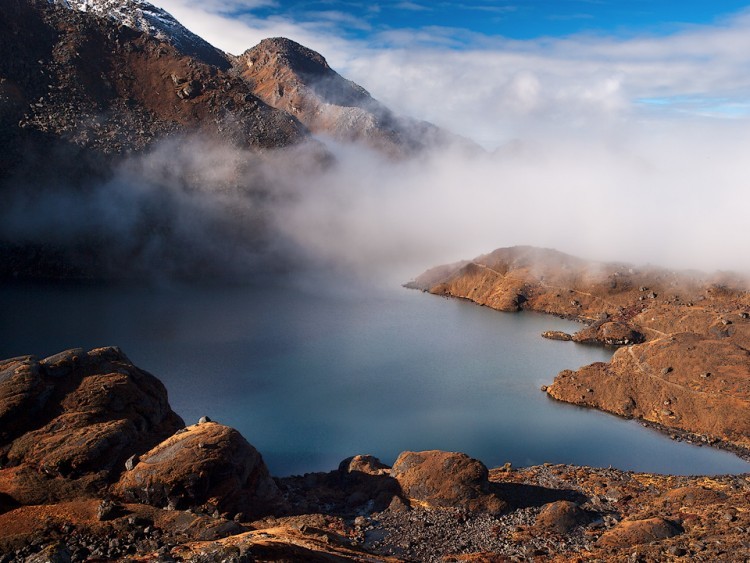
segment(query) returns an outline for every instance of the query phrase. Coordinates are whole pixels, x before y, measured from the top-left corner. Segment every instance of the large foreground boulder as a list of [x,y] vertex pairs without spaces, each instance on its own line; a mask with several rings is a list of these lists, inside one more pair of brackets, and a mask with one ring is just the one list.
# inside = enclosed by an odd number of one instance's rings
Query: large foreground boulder
[[181,509],[194,508],[209,512],[217,511],[233,516],[239,513],[244,517],[256,517],[269,514],[279,509],[282,503],[281,495],[258,451],[246,441],[238,431],[214,422],[206,422],[188,427],[167,439],[142,456],[139,462],[123,475],[114,488],[117,495],[127,501],[145,503],[156,507]]
[[151,447],[185,425],[170,408],[165,387],[158,379],[133,365],[118,348],[109,347],[91,350],[73,349],[39,361],[30,355],[0,362],[0,493],[21,504],[35,504],[100,492],[120,474],[127,458]]
[[507,509],[508,505],[491,490],[491,485],[488,479],[488,470],[484,464],[462,453],[456,453],[433,450],[420,452],[402,452],[391,469],[391,476],[396,479],[406,497],[414,504],[434,508],[453,508],[498,514]]

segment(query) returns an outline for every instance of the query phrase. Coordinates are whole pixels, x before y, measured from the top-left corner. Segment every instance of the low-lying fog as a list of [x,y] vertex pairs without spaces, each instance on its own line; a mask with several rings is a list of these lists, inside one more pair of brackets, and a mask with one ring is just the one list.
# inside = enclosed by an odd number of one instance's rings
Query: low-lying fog
[[299,150],[262,159],[246,151],[196,138],[167,142],[119,167],[112,179],[84,195],[57,186],[44,197],[22,197],[0,211],[0,235],[19,241],[103,241],[111,253],[112,269],[129,262],[141,269],[167,275],[214,267],[240,277],[273,264],[321,264],[369,276],[387,276],[404,281],[429,266],[475,256],[502,246],[527,244],[550,247],[589,258],[655,264],[679,268],[744,270],[750,235],[745,223],[750,181],[747,54],[750,48],[750,16],[744,13],[709,26],[678,29],[668,35],[615,38],[589,36],[523,41],[477,38],[470,49],[455,49],[446,36],[384,36],[380,48],[337,37],[320,29],[290,22],[225,19],[208,4],[174,0],[161,3],[191,28],[230,52],[240,52],[263,37],[284,34],[321,51],[341,74],[358,82],[396,111],[429,120],[483,144],[488,153],[471,155],[462,150],[443,149],[398,163],[361,147],[343,146],[321,139],[335,156],[335,164],[323,169],[299,157]]
[[284,266],[321,264],[367,276],[392,276],[403,281],[435,264],[473,257],[501,246],[528,244],[554,248],[590,258],[708,269],[743,270],[745,252],[750,246],[750,230],[745,228],[750,161],[745,157],[750,134],[740,121],[706,125],[678,121],[657,127],[649,124],[583,138],[556,136],[509,143],[493,153],[470,156],[461,151],[444,150],[398,163],[366,149],[327,143],[337,160],[326,169],[299,163],[299,150],[264,160],[235,147],[223,147],[196,139],[167,142],[119,167],[113,179],[85,193],[57,187],[42,197],[25,195],[2,211],[2,235],[17,241],[69,243],[93,239],[105,245],[110,269],[127,267],[166,276],[190,274],[190,268],[211,268],[242,277],[270,261]]

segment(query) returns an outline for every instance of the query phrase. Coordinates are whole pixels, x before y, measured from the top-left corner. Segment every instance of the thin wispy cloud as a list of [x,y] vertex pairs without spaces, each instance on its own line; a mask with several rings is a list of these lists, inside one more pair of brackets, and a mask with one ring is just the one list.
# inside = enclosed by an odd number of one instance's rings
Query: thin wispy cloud
[[584,13],[576,13],[574,14],[551,14],[547,16],[546,15],[547,19],[560,21],[579,20],[591,20],[595,18],[592,14]]
[[403,2],[399,2],[393,6],[394,8],[400,10],[414,11],[416,12],[425,11],[429,11],[432,9],[424,5],[409,1],[405,1]]

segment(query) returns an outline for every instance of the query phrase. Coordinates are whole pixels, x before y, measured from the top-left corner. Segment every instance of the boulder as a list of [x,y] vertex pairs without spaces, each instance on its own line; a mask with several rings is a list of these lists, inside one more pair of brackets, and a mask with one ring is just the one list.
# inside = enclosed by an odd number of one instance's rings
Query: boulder
[[727,497],[726,493],[721,491],[700,486],[686,486],[671,490],[662,495],[665,501],[685,506],[715,504],[724,502]]
[[583,510],[574,502],[562,500],[546,504],[542,509],[536,519],[535,525],[536,529],[564,534],[581,525],[588,523],[590,519],[587,513]]
[[0,491],[23,505],[75,497],[83,491],[100,493],[124,468],[127,457],[150,448],[183,426],[183,422],[169,407],[166,390],[158,379],[133,365],[119,349],[110,347],[91,350],[73,349],[39,361],[29,355],[0,363],[0,465],[5,472]]
[[257,517],[271,513],[282,505],[281,495],[258,451],[245,440],[238,431],[213,421],[191,426],[172,436],[141,456],[137,465],[130,471],[124,473],[114,488],[114,493],[125,501],[143,503],[162,508],[188,509],[195,508],[212,513],[216,510],[232,515],[240,513],[244,517]]
[[556,330],[549,330],[544,332],[540,335],[544,338],[553,340],[566,341],[571,341],[574,337],[570,334],[562,331]]
[[641,520],[623,521],[613,528],[602,535],[597,542],[597,546],[618,548],[627,547],[634,545],[647,543],[675,536],[683,532],[678,526],[660,517]]
[[390,472],[390,467],[384,464],[377,458],[370,455],[356,455],[342,461],[339,465],[338,471],[342,478],[347,479],[357,478],[363,476],[387,476]]
[[395,462],[390,474],[399,484],[405,497],[414,504],[434,508],[456,508],[465,510],[498,514],[507,508],[507,503],[494,493],[488,478],[488,470],[484,464],[462,453],[435,451],[403,452]]

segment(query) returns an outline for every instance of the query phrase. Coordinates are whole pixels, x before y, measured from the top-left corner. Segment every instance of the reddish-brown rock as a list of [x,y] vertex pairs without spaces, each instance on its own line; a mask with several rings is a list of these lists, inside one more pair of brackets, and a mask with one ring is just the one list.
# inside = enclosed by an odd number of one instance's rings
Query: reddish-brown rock
[[604,344],[610,346],[620,346],[633,344],[637,344],[644,341],[645,337],[639,332],[627,324],[622,322],[603,321],[595,323],[588,327],[577,332],[573,338],[575,342],[583,343]]
[[643,520],[624,521],[611,530],[604,533],[597,542],[597,546],[622,548],[645,543],[661,540],[675,536],[679,534],[680,530],[676,525],[661,518],[656,517]]
[[720,441],[748,450],[750,446],[750,331],[750,292],[747,278],[725,274],[705,275],[692,272],[676,272],[652,267],[636,268],[625,264],[588,262],[553,250],[528,247],[503,248],[468,262],[431,269],[407,285],[437,294],[463,298],[503,311],[532,310],[576,319],[588,325],[572,337],[578,342],[628,346],[617,351],[609,363],[596,363],[573,372],[565,370],[545,390],[552,398],[644,420],[695,434],[704,442]]
[[590,519],[584,510],[581,509],[579,505],[573,502],[564,500],[550,503],[545,505],[537,517],[535,523],[536,528],[543,531],[550,531],[562,534],[569,532],[574,528],[587,523]]
[[215,510],[232,515],[239,513],[248,518],[267,514],[279,509],[282,501],[278,488],[270,476],[260,454],[235,429],[212,422],[207,422],[188,427],[167,439],[143,455],[133,469],[124,473],[114,488],[115,493],[125,500],[132,502],[140,502],[159,507],[180,508],[199,507],[210,512]]
[[391,469],[391,475],[399,484],[405,496],[413,505],[438,508],[457,508],[494,514],[499,514],[507,509],[507,503],[494,493],[488,480],[488,470],[481,462],[464,454],[433,450],[421,452],[402,452]]
[[127,458],[152,446],[182,427],[182,420],[170,409],[165,388],[155,377],[135,367],[118,348],[101,348],[86,352],[81,349],[73,349],[40,361],[27,357],[6,361],[0,365],[0,453],[0,492],[24,504],[78,496],[84,489],[91,493],[101,489],[122,471]]

